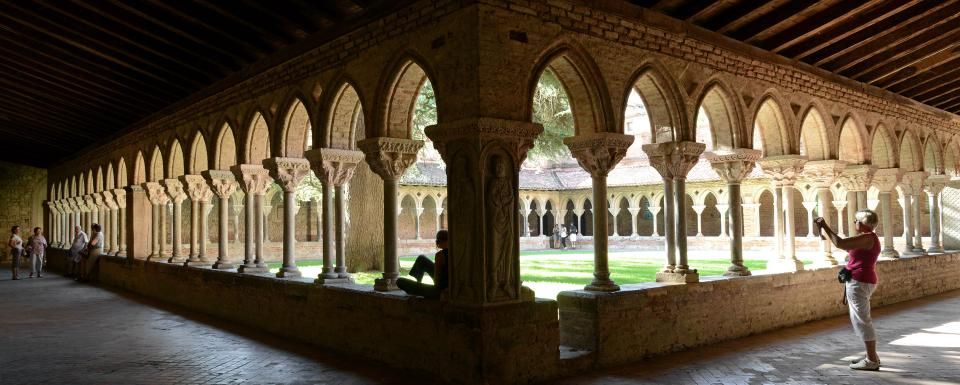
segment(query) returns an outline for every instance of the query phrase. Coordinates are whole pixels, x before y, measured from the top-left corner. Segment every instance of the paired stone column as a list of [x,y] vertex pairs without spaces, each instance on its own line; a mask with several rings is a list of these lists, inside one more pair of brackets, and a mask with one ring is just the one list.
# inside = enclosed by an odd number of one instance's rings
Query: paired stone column
[[[924,255],[926,252],[923,247],[919,225],[920,221],[920,195],[923,190],[925,181],[928,173],[921,171],[914,172],[907,172],[903,175],[901,185],[901,190],[904,194],[905,224],[909,226],[909,231],[905,231],[905,236],[909,250],[904,251],[903,255]],[[909,221],[905,219],[909,216]]]
[[856,232],[853,223],[857,211],[867,209],[866,195],[876,168],[871,165],[848,165],[840,177],[841,182],[846,188],[848,192],[847,201],[847,225],[849,230],[847,232],[849,236],[854,236]]
[[[616,291],[620,288],[610,278],[610,273],[608,263],[608,221],[603,209],[608,207],[607,195],[607,177],[609,173],[623,158],[634,140],[633,136],[615,133],[603,132],[565,138],[564,142],[578,162],[581,167],[592,176],[593,202],[598,214],[594,216],[594,280],[584,288],[590,291]],[[616,214],[614,214],[614,233],[616,236]],[[612,214],[616,211],[610,210]]]
[[299,158],[279,158],[264,159],[263,164],[269,171],[272,178],[279,184],[283,191],[284,206],[283,225],[283,260],[281,269],[276,276],[280,278],[294,278],[303,276],[295,263],[296,245],[295,235],[296,229],[295,225],[296,209],[296,190],[302,181],[310,172],[310,163],[307,159]]
[[147,259],[152,260],[163,258],[163,252],[165,241],[164,220],[163,215],[165,211],[166,204],[170,201],[163,186],[156,182],[147,182],[142,185],[152,206],[153,211],[151,217],[151,252]]
[[629,207],[628,210],[631,216],[631,221],[632,233],[630,236],[635,239],[639,237],[638,231],[637,218],[639,213],[641,209],[637,207]]
[[245,248],[244,263],[237,270],[241,273],[268,273],[269,269],[263,260],[264,223],[263,206],[264,197],[272,181],[267,171],[262,165],[248,164],[241,164],[230,167],[245,194]]
[[219,200],[218,213],[218,258],[211,268],[221,270],[232,269],[236,266],[230,261],[229,248],[229,211],[230,199],[238,187],[235,176],[230,172],[222,170],[209,170],[202,173],[209,184],[212,192],[216,195]]
[[[756,162],[762,155],[761,151],[750,149],[735,149],[730,152],[722,153],[708,153],[707,157],[716,173],[727,183],[727,194],[731,220],[730,255],[731,264],[724,276],[748,276],[752,273],[743,263],[743,248],[742,244],[743,230],[743,209],[741,187],[741,182],[752,172]],[[723,220],[724,231],[726,226]]]
[[802,173],[804,165],[807,161],[806,157],[798,155],[781,155],[762,158],[759,162],[764,172],[770,176],[773,182],[775,206],[774,220],[777,245],[778,258],[770,261],[767,269],[782,272],[803,270],[803,264],[795,255],[795,223],[793,191],[796,179]]
[[[168,263],[182,264],[188,261],[182,255],[182,207],[183,201],[187,199],[187,194],[184,192],[183,185],[178,179],[164,179],[162,183],[173,205],[172,226],[172,235],[171,239],[172,247],[171,257],[168,259]],[[165,242],[161,242],[161,250],[163,243]]]
[[191,213],[190,252],[187,260],[184,264],[185,266],[204,267],[210,267],[211,263],[206,256],[206,235],[204,229],[206,221],[206,206],[208,205],[213,194],[205,178],[200,175],[186,175],[179,177],[183,185],[191,202]]
[[119,240],[118,234],[121,228],[119,225],[119,217],[118,213],[119,207],[117,203],[117,197],[114,196],[112,190],[108,191],[104,191],[103,193],[104,202],[108,210],[108,223],[109,229],[106,238],[109,239],[109,249],[104,249],[107,254],[112,255],[117,255],[119,250],[118,246]]
[[448,180],[448,223],[450,238],[450,284],[448,299],[454,305],[478,306],[507,304],[534,300],[532,291],[521,287],[519,260],[519,173],[520,167],[535,139],[543,130],[540,124],[483,117],[466,119],[427,127],[426,132],[445,161]]
[[[657,273],[657,282],[698,282],[699,278],[696,269],[690,269],[687,258],[686,216],[684,210],[686,194],[685,189],[686,185],[685,180],[688,173],[696,163],[706,144],[682,141],[680,142],[668,142],[643,145],[642,150],[647,153],[650,159],[650,163],[660,174],[664,179],[665,223],[667,242],[668,262],[663,271]],[[673,250],[674,246],[679,260],[674,268],[673,261]]]
[[[399,209],[398,194],[398,184],[399,180],[405,172],[416,160],[417,153],[423,145],[422,141],[384,137],[376,137],[359,141],[358,146],[366,156],[366,160],[372,171],[382,178],[384,186],[384,269],[382,278],[377,279],[374,286],[375,290],[382,291],[397,290],[396,281],[399,277],[399,262],[397,254],[397,242],[398,238],[397,223],[397,213]],[[517,206],[511,210],[516,211]]]
[[[345,260],[345,221],[346,205],[344,191],[346,184],[352,179],[357,167],[364,160],[364,155],[361,151],[327,148],[306,151],[305,155],[315,173],[322,183],[323,189],[322,202],[322,232],[323,268],[315,282],[321,284],[344,283],[352,283],[353,279],[347,271]],[[336,265],[334,269],[334,257]]]
[[117,251],[115,255],[120,256],[127,256],[127,219],[126,215],[127,211],[127,201],[126,197],[127,193],[124,189],[115,189],[113,190],[114,201],[117,207],[116,213],[117,227],[117,237],[116,241],[117,247]]
[[941,220],[940,195],[950,179],[945,175],[941,174],[928,176],[925,185],[925,191],[928,195],[930,228],[930,246],[925,250],[929,253],[944,253],[941,240]]
[[[813,183],[816,188],[820,210],[818,213],[820,217],[823,217],[831,228],[835,228],[836,224],[828,214],[827,208],[832,205],[833,199],[833,195],[830,188],[839,176],[841,176],[847,166],[846,162],[837,160],[822,160],[820,161],[810,161],[805,164],[804,169],[804,176]],[[832,244],[829,240],[821,238],[820,241],[820,249],[823,259],[817,264],[821,266],[837,266],[838,262],[833,255]],[[812,231],[812,220],[810,224]]]
[[896,187],[900,180],[902,175],[899,168],[886,168],[877,170],[872,179],[873,185],[877,187],[879,191],[880,214],[881,226],[883,234],[884,242],[883,248],[881,252],[881,257],[892,258],[899,258],[899,254],[894,246],[893,237],[893,227],[892,196],[896,191]]

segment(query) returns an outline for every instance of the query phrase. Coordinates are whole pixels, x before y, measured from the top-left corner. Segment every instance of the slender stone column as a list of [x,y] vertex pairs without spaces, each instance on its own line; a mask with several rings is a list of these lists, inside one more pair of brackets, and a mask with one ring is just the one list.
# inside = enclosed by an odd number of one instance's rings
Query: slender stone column
[[143,186],[153,209],[151,232],[152,243],[151,249],[151,253],[147,260],[159,260],[163,258],[163,253],[165,241],[165,236],[164,215],[166,205],[169,201],[169,197],[166,193],[164,187],[160,184],[156,182],[146,182]]
[[209,183],[211,190],[219,199],[218,216],[219,214],[218,229],[219,233],[218,240],[218,258],[211,268],[222,270],[235,268],[235,265],[230,261],[228,232],[229,228],[229,209],[230,199],[237,189],[237,182],[232,172],[220,170],[203,171],[203,175]]
[[185,188],[188,196],[191,202],[191,227],[190,252],[187,261],[183,264],[187,266],[204,267],[211,266],[211,262],[206,258],[204,248],[199,246],[201,243],[206,244],[201,233],[201,217],[205,217],[201,205],[208,204],[212,197],[212,193],[206,179],[200,175],[185,175],[180,177],[182,184]]
[[422,206],[418,204],[415,208],[414,214],[415,218],[415,240],[422,240],[421,229],[421,217],[424,210]]
[[181,264],[188,261],[182,257],[182,207],[183,201],[187,199],[187,195],[183,189],[183,185],[178,179],[165,179],[162,182],[173,205],[172,232],[171,242],[172,246],[171,256],[167,262]]
[[944,253],[941,240],[941,220],[940,197],[942,191],[946,186],[949,180],[947,176],[942,174],[928,176],[925,186],[925,190],[928,196],[929,208],[930,232],[930,245],[927,249],[927,253]]
[[449,188],[448,223],[450,239],[450,285],[448,299],[452,305],[477,306],[508,304],[534,300],[533,292],[521,286],[519,262],[519,175],[520,167],[535,139],[543,130],[541,125],[535,123],[480,117],[444,123],[426,128],[426,132],[445,161]]
[[127,192],[123,189],[114,189],[113,192],[115,202],[117,206],[117,232],[117,238],[116,242],[117,246],[117,251],[115,255],[120,256],[127,256],[127,235],[129,231],[127,228],[126,216],[127,208]]
[[806,157],[797,155],[783,155],[761,158],[759,162],[764,172],[772,178],[775,190],[775,230],[777,234],[778,250],[781,254],[778,259],[771,261],[767,270],[782,271],[798,271],[803,270],[803,263],[796,258],[795,250],[794,193],[794,183],[797,177],[802,173],[804,165],[807,161]]
[[807,213],[807,223],[808,233],[805,237],[812,238],[814,235],[814,211],[817,206],[817,201],[804,201],[800,203],[806,209]]
[[702,213],[706,207],[705,205],[693,205],[692,208],[697,215],[697,230],[696,237],[703,237],[702,228]]
[[245,255],[244,264],[237,269],[239,273],[269,273],[269,268],[263,261],[263,226],[264,222],[263,209],[263,198],[270,186],[271,180],[267,170],[262,165],[250,164],[241,164],[230,167],[245,194],[245,203],[246,207],[244,219],[245,223]]
[[531,235],[530,231],[530,227],[528,223],[529,214],[531,213],[531,210],[522,208],[520,211],[522,216],[521,220],[522,236],[525,237],[530,237]]
[[668,202],[666,210],[674,218],[669,218],[665,215],[665,225],[668,231],[667,237],[675,239],[678,262],[672,272],[661,272],[657,274],[657,281],[690,283],[699,281],[699,276],[696,269],[690,269],[687,258],[686,216],[684,210],[686,198],[686,176],[698,160],[705,148],[705,144],[694,142],[665,142],[662,143],[643,145],[642,149],[647,153],[650,159],[650,163],[663,177],[672,179],[672,190],[665,185],[665,202]]
[[900,181],[902,174],[899,168],[888,168],[884,169],[878,169],[875,173],[872,180],[873,185],[877,187],[879,192],[881,228],[883,233],[884,245],[881,254],[882,257],[891,258],[899,258],[899,254],[894,246],[893,237],[893,228],[892,195],[895,193],[897,185]]
[[120,230],[118,223],[118,206],[112,191],[104,191],[103,194],[104,203],[107,207],[108,222],[109,229],[106,237],[108,240],[109,248],[104,249],[108,255],[116,255],[118,251],[118,233]]
[[[820,210],[818,215],[826,220],[827,224],[833,228],[837,227],[826,210],[833,202],[833,195],[830,189],[831,185],[843,174],[844,170],[847,166],[846,162],[837,160],[823,160],[821,161],[811,161],[806,163],[804,169],[804,176],[813,183],[816,188]],[[821,266],[837,266],[839,262],[833,257],[832,243],[828,240],[824,239],[820,239],[820,249],[823,259],[817,264]],[[813,231],[811,222],[811,232]]]
[[[721,216],[721,231],[718,237],[723,238],[728,238],[728,226],[729,204],[717,204],[716,206]],[[742,207],[741,212],[742,214]],[[741,233],[742,236],[742,230]]]
[[295,262],[296,245],[295,235],[296,229],[295,225],[296,207],[296,190],[302,181],[310,172],[310,162],[302,158],[271,158],[263,161],[264,166],[268,169],[272,178],[279,184],[283,191],[284,206],[283,229],[283,264],[276,276],[282,278],[293,278],[302,276]]
[[640,208],[634,207],[629,207],[628,210],[631,216],[631,222],[632,234],[630,235],[633,239],[639,237],[638,231],[637,218],[639,211],[640,213]]
[[845,222],[844,213],[844,208],[847,207],[847,200],[835,200],[831,202],[834,206],[837,212],[836,231],[838,235],[842,237],[846,237],[843,224]]
[[539,223],[539,229],[538,236],[541,238],[546,238],[548,229],[545,228],[545,222],[544,220],[545,212],[542,208],[538,208],[537,211]]
[[748,276],[752,273],[743,263],[743,249],[742,245],[743,229],[743,217],[741,187],[741,183],[751,172],[755,166],[755,162],[760,158],[762,153],[758,150],[746,149],[736,149],[730,152],[720,153],[708,153],[707,157],[715,171],[727,184],[728,207],[731,212],[731,220],[730,255],[731,265],[723,275],[728,276]]
[[662,208],[658,206],[648,206],[647,209],[651,212],[652,218],[652,236],[660,236],[660,235],[657,223],[657,216]]
[[[305,154],[315,174],[320,180],[323,186],[322,207],[322,232],[323,268],[315,282],[320,284],[343,283],[350,283],[354,281],[347,271],[345,260],[345,220],[346,206],[343,188],[352,178],[359,163],[363,161],[365,155],[360,151],[325,148],[309,150]],[[334,258],[336,258],[336,268],[334,268]]]
[[[413,164],[416,160],[417,153],[423,145],[423,141],[418,141],[385,137],[375,137],[359,141],[358,146],[366,156],[366,160],[373,172],[380,176],[384,184],[384,270],[382,278],[377,279],[374,286],[375,290],[382,291],[397,290],[396,281],[399,277],[399,262],[397,254],[397,217],[395,213],[399,210],[398,195],[398,182],[409,166]],[[516,211],[516,206],[510,210]]]
[[910,231],[905,231],[905,237],[908,241],[909,254],[905,250],[904,255],[922,255],[926,254],[922,242],[920,230],[920,196],[924,187],[924,183],[927,178],[927,173],[922,171],[917,171],[913,172],[907,172],[902,176],[901,189],[905,196],[905,203],[909,198],[909,204],[905,206],[905,223],[908,216],[909,218]]
[[[608,262],[608,238],[607,217],[602,208],[608,208],[607,195],[607,177],[609,173],[626,154],[627,150],[634,141],[634,136],[612,133],[596,133],[575,137],[565,138],[564,142],[583,169],[592,175],[593,201],[594,207],[598,208],[597,213],[594,217],[594,280],[584,288],[590,291],[616,291],[620,288],[610,278]],[[617,235],[616,228],[616,218],[619,208],[615,210],[609,209],[614,216],[614,235]]]

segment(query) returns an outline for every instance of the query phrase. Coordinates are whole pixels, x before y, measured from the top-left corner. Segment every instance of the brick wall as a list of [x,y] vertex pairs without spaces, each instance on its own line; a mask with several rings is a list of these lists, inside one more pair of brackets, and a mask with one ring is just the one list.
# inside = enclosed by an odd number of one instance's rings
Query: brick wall
[[[11,227],[16,224],[22,227],[21,235],[25,239],[35,226],[45,227],[45,210],[42,204],[47,197],[47,170],[4,162],[0,162],[0,232],[0,236],[5,242],[9,236]],[[3,246],[0,250],[0,260],[6,260],[9,249]]]

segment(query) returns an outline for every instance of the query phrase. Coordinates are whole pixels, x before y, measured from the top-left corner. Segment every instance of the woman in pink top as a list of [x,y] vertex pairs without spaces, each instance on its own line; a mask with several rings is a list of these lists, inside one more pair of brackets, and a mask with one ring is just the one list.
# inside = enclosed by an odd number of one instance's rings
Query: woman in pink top
[[878,223],[878,217],[876,213],[870,210],[860,210],[855,215],[854,225],[858,235],[847,238],[840,238],[821,217],[814,221],[824,237],[828,238],[837,248],[848,251],[846,268],[851,271],[852,279],[846,283],[846,293],[851,321],[855,332],[863,339],[866,349],[866,358],[852,362],[849,368],[857,370],[879,370],[880,361],[876,351],[876,335],[870,312],[870,298],[876,287],[878,280],[875,267],[881,248],[879,239],[874,230]]

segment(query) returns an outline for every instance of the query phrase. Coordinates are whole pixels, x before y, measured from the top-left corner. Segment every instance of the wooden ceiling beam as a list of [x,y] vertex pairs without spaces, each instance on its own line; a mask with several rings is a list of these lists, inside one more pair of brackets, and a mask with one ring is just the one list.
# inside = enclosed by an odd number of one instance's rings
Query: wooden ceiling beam
[[[36,88],[25,89],[21,84],[13,83],[5,78],[0,78],[0,84],[5,85],[4,90],[5,92],[18,95],[21,97],[7,97],[0,99],[8,104],[21,103],[21,105],[27,105],[34,106],[38,113],[45,113],[47,118],[54,118],[50,112],[51,107],[62,107],[61,112],[70,115],[71,121],[85,121],[91,118],[80,112],[68,108],[77,105],[78,101],[62,98],[58,96],[43,92],[38,93]],[[92,118],[101,119],[114,124],[123,124],[123,122],[115,119],[111,116],[107,115],[99,115]]]
[[241,2],[248,7],[253,9],[260,14],[267,15],[275,22],[267,23],[276,27],[282,31],[288,37],[297,40],[304,38],[317,30],[311,21],[306,18],[301,14],[291,14],[287,12],[280,11],[287,7],[275,7],[263,6],[263,3],[259,1],[242,0]]
[[832,28],[840,25],[859,14],[887,0],[872,0],[863,2],[842,0],[829,7],[822,9],[818,12],[809,16],[804,20],[765,38],[759,39],[754,39],[756,45],[776,53],[799,42],[814,36],[819,36]]
[[911,76],[900,78],[887,78],[893,80],[889,83],[883,86],[896,93],[909,97],[911,91],[926,87],[935,82],[940,83],[947,79],[955,77],[960,77],[960,58],[940,63],[936,66],[928,68],[923,71],[919,71]]
[[941,109],[956,114],[960,113],[960,96],[958,96],[945,103],[950,103],[948,104],[944,104]]
[[955,24],[960,16],[960,2],[949,15],[932,19],[918,20],[904,27],[904,31],[910,31],[899,35],[890,35],[873,41],[849,52],[845,55],[838,57],[834,60],[824,64],[825,68],[849,77],[856,78],[852,75],[864,69],[859,64],[864,62],[885,64],[890,60],[904,54],[908,54],[919,49],[940,37],[955,31]]
[[[215,35],[235,46],[254,53],[257,58],[262,57],[267,49],[275,49],[279,47],[274,43],[267,43],[263,40],[248,41],[237,37],[218,28],[211,27],[208,22],[199,20],[192,15],[185,12],[178,7],[171,6],[165,2],[156,0],[149,0],[156,6],[166,11],[180,19],[208,32],[203,34],[207,34],[211,32]],[[250,43],[265,43],[268,47],[256,47]],[[276,37],[271,38],[276,40]]]
[[[838,42],[831,46],[801,58],[801,60],[831,71],[830,67],[838,67],[845,63],[842,59],[851,57],[853,52],[869,52],[869,48],[874,50],[884,48],[889,40],[896,39],[898,31],[910,31],[914,28],[921,28],[937,17],[948,17],[957,5],[956,0],[950,0],[918,14],[905,13],[888,23],[880,23]],[[824,64],[838,63],[830,66]]]
[[950,80],[930,88],[923,92],[915,94],[912,98],[926,104],[934,105],[942,102],[944,97],[949,97],[950,94],[960,90],[960,79]]
[[67,141],[87,141],[94,140],[95,136],[84,132],[78,129],[78,125],[73,125],[69,122],[57,119],[49,119],[49,115],[44,117],[48,120],[42,120],[37,117],[42,115],[24,114],[24,111],[33,111],[33,107],[24,105],[19,103],[8,103],[4,102],[0,107],[0,111],[10,117],[9,122],[15,122],[16,120],[28,122],[31,126],[29,127],[14,127],[18,129],[33,131],[49,136],[46,140],[53,142],[53,138],[67,139]]
[[960,39],[960,30],[956,30],[951,33],[942,34],[938,37],[921,42],[915,45],[908,43],[903,44],[904,47],[910,47],[895,53],[895,57],[884,61],[868,62],[862,62],[858,65],[850,68],[851,77],[867,83],[873,84],[878,81],[894,76],[902,70],[912,68],[917,72],[922,72],[945,61],[950,61],[960,56],[960,48],[957,44]]
[[818,0],[791,0],[784,4],[775,8],[753,22],[747,23],[736,29],[729,32],[728,35],[736,39],[752,44],[756,40],[763,38],[768,30],[779,26],[782,28],[790,19],[801,17],[804,12],[822,2]]
[[788,0],[773,0],[766,2],[743,1],[719,13],[713,18],[709,19],[705,23],[711,29],[718,33],[726,35],[730,32],[737,29],[746,24],[753,21],[769,12],[779,5]]
[[688,16],[685,20],[693,24],[702,25],[704,21],[714,17],[728,7],[732,6],[733,2],[730,0],[722,0],[720,1],[713,1],[708,5],[700,9],[696,12]]

